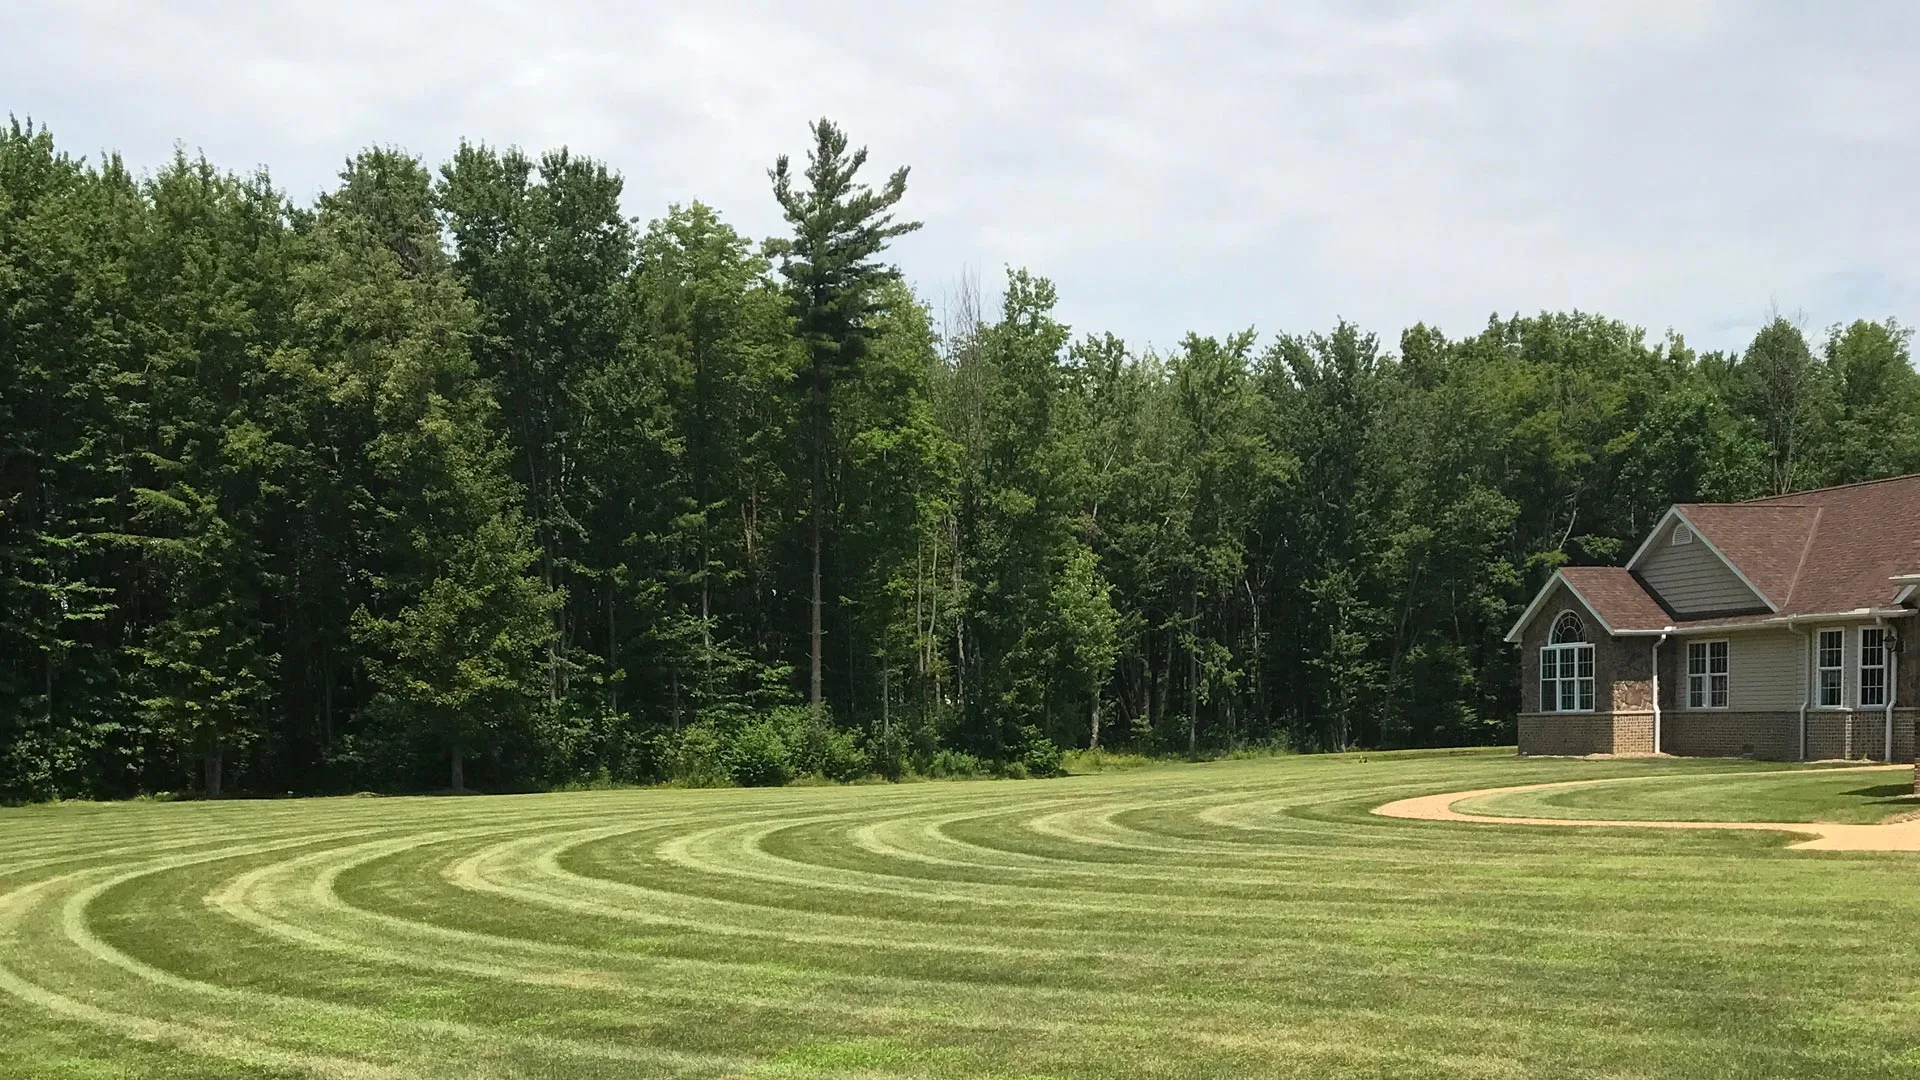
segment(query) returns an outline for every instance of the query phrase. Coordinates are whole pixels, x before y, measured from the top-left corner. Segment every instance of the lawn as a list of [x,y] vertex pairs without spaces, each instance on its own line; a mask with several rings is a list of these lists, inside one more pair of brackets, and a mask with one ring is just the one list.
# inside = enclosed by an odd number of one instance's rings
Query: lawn
[[1629,820],[1813,822],[1875,824],[1919,810],[1911,770],[1868,771],[1817,769],[1725,775],[1707,782],[1699,775],[1637,779],[1584,786],[1513,793],[1459,801],[1454,808],[1463,812],[1504,816]]
[[[1389,820],[1367,812],[1382,801],[1431,792],[1604,776],[1673,776],[1614,787],[1764,801],[1770,785],[1796,806],[1840,774],[1762,777],[1746,762],[1516,760],[1510,753],[1326,756],[1152,767],[1056,780],[761,790],[591,792],[540,796],[58,806],[0,810],[0,1075],[28,1077],[1174,1077],[1920,1077],[1920,860],[1908,855],[1787,852],[1780,835],[1561,829]],[[1890,786],[1895,774],[1855,774],[1853,788]]]

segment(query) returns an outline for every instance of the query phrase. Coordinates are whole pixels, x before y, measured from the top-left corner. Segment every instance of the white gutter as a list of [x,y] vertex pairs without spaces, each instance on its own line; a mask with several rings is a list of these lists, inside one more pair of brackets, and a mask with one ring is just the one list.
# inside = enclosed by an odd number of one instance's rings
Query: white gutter
[[1615,637],[1642,637],[1670,634],[1682,636],[1723,633],[1763,627],[1784,626],[1790,628],[1797,622],[1847,620],[1908,617],[1916,614],[1916,609],[1904,607],[1889,608],[1864,608],[1838,612],[1804,613],[1787,616],[1776,616],[1748,621],[1717,622],[1683,627],[1672,625],[1662,628],[1610,631]]
[[1653,753],[1657,755],[1661,753],[1662,737],[1662,718],[1660,700],[1659,667],[1658,653],[1661,646],[1667,639],[1668,635],[1662,634],[1653,644],[1651,652],[1653,726]]

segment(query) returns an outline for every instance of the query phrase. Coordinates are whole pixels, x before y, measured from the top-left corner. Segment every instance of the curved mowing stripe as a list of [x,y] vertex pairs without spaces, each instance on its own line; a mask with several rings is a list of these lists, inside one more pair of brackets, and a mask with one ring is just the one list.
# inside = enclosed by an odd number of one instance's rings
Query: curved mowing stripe
[[475,799],[382,799],[35,808],[0,815],[0,1076],[201,1075],[220,1069],[315,1077],[862,1077],[1887,1075],[1920,1043],[1919,896],[1900,857],[1788,855],[1763,834],[1440,828],[1368,812],[1408,792],[1636,776],[1758,776],[1751,766],[1371,756],[1220,764],[1028,783],[966,783],[760,791],[633,791]]

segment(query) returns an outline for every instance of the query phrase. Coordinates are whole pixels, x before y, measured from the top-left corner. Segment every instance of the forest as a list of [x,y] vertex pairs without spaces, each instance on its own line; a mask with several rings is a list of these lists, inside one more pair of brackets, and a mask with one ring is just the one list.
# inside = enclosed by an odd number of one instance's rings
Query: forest
[[790,228],[777,238],[749,238],[700,202],[629,218],[617,171],[565,149],[539,154],[469,142],[438,168],[395,148],[364,150],[311,205],[295,205],[265,172],[236,173],[184,153],[149,175],[61,150],[46,129],[16,118],[0,131],[0,800],[465,789],[504,791],[615,783],[776,784],[804,778],[1054,774],[1075,747],[1174,755],[1486,744],[1512,739],[1519,672],[1502,633],[1555,565],[1620,561],[1669,502],[1739,498],[1920,471],[1920,389],[1905,328],[1890,317],[1818,329],[1775,313],[1741,351],[1711,352],[1587,311],[1494,316],[1467,337],[1416,324],[1390,337],[1349,323],[1279,332],[1208,326],[1161,351],[1059,321],[1054,284],[1028,268],[917,293],[887,260],[889,242],[914,228],[906,168],[887,172],[825,120],[792,159],[769,152],[768,191]]

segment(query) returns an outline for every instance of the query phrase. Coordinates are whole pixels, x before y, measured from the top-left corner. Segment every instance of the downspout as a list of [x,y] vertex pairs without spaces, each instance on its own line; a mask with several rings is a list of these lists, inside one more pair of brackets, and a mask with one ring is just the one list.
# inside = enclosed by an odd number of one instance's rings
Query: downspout
[[1657,640],[1653,643],[1651,657],[1652,686],[1653,734],[1652,752],[1656,755],[1661,754],[1662,736],[1662,718],[1660,702],[1659,667],[1658,655],[1661,645],[1667,640],[1669,635],[1663,632]]
[[1897,689],[1897,673],[1895,667],[1895,651],[1891,648],[1885,618],[1876,616],[1875,623],[1882,633],[1881,645],[1885,667],[1886,690],[1884,711],[1885,753],[1882,761],[1893,763],[1893,710]]
[[[1797,759],[1804,762],[1807,758],[1806,715],[1811,702],[1813,675],[1813,639],[1811,635],[1802,633],[1803,638],[1807,644],[1805,660],[1803,666],[1803,699],[1798,711],[1797,731],[1798,747]],[[1790,631],[1800,633],[1794,626],[1793,622],[1790,618],[1786,624]]]

